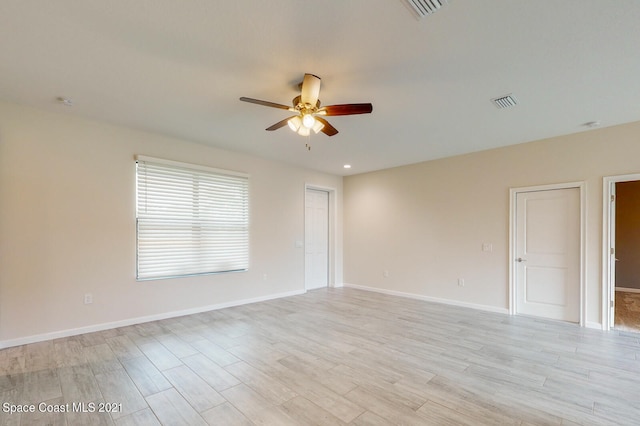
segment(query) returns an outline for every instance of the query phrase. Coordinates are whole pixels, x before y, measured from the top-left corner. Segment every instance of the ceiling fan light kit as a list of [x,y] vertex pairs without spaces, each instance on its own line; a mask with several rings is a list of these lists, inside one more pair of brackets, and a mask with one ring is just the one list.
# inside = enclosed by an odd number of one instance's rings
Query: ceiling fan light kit
[[240,101],[291,111],[297,114],[284,119],[265,129],[269,131],[276,130],[287,125],[293,131],[302,136],[309,136],[312,130],[315,134],[322,132],[328,136],[333,136],[338,133],[337,129],[330,124],[323,116],[331,116],[364,114],[372,112],[372,103],[366,103],[333,105],[322,107],[319,98],[321,80],[318,76],[307,73],[304,77],[301,86],[301,94],[293,99],[291,107],[276,103],[241,96]]
[[288,119],[287,123],[290,129],[295,132],[303,136],[307,136],[310,134],[310,130],[313,130],[316,134],[324,128],[324,124],[317,120],[312,116],[312,115],[308,114],[301,117],[299,116],[295,116],[289,119]]

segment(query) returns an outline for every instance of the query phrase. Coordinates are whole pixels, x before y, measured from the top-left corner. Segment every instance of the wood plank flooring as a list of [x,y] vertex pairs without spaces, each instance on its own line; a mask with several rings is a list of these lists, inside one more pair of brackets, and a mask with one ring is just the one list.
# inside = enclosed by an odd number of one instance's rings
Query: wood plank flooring
[[[0,425],[9,425],[293,425],[495,425],[552,425],[556,424],[637,425],[640,417],[640,334],[584,329],[572,324],[503,315],[349,289],[322,289],[298,296],[0,350]],[[20,405],[35,406],[35,412],[6,413]],[[103,403],[111,411],[97,412]],[[64,407],[68,412],[53,412]]]
[[615,313],[614,325],[615,329],[625,331],[640,332],[640,293],[623,292],[617,291],[615,299]]

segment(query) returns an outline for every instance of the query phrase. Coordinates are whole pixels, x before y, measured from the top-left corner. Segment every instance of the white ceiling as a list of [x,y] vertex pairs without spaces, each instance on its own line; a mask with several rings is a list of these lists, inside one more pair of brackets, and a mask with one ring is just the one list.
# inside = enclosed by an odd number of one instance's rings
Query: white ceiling
[[[640,120],[640,2],[636,0],[452,0],[435,14],[418,21],[401,0],[134,0],[0,0],[0,99],[170,135],[226,149],[235,150],[340,175],[352,174],[587,130],[583,123],[600,120],[602,127]],[[263,129],[288,116],[286,111],[240,102],[240,95],[289,105],[305,71],[322,77],[321,101],[324,105],[357,102],[372,102],[373,114],[328,118],[341,133],[330,138],[322,134],[310,136],[311,151],[305,150],[306,139],[285,128],[269,133]],[[521,103],[513,109],[499,110],[489,100],[511,92]],[[72,98],[73,108],[56,103],[57,96]],[[354,165],[350,171],[341,168],[346,162]]]

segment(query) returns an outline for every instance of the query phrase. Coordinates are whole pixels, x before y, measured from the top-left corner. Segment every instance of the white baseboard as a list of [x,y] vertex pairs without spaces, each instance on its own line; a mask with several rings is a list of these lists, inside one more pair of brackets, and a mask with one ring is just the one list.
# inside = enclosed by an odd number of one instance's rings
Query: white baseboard
[[617,292],[623,292],[636,293],[640,293],[640,289],[634,288],[628,288],[620,287],[616,287],[615,290]]
[[589,322],[587,321],[584,325],[585,328],[601,330],[603,330],[603,324],[595,322]]
[[485,311],[503,314],[508,314],[509,312],[507,308],[502,308],[465,302],[422,295],[413,293],[409,293],[392,290],[384,289],[353,284],[343,283],[344,288],[351,288],[374,292],[390,295],[414,299],[431,302],[455,306],[470,308]]
[[66,337],[116,328],[171,318],[194,314],[254,303],[298,295],[306,293],[306,290],[296,290],[292,291],[273,294],[254,298],[238,300],[200,307],[140,317],[76,328],[41,334],[29,336],[21,338],[0,341],[0,349]]

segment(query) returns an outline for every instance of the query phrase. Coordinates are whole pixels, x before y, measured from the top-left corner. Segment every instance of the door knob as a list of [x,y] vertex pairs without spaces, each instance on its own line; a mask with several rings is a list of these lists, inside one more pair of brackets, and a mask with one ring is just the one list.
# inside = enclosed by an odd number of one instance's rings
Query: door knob
[[520,257],[515,260],[520,263],[521,262],[526,262],[526,259],[524,259]]

